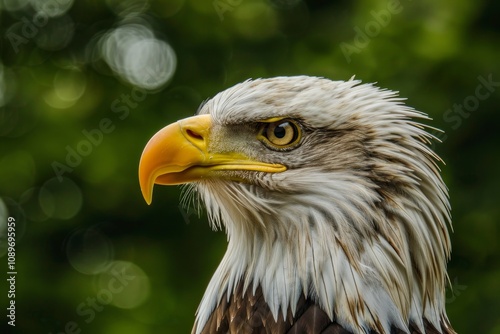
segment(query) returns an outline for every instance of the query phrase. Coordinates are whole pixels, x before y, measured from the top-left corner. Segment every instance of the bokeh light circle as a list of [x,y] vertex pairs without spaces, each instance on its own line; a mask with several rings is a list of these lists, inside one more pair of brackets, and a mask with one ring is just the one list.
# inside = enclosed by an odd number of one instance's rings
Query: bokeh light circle
[[117,307],[125,309],[131,309],[139,306],[149,298],[150,294],[150,283],[149,278],[139,266],[129,261],[114,261],[105,272],[100,274],[97,280],[97,297],[101,296],[103,300],[108,297],[109,303]]
[[3,6],[5,10],[10,11],[8,12],[13,12],[21,10],[29,4],[30,0],[4,0],[1,2],[1,6]]
[[127,77],[132,84],[148,89],[156,89],[164,85],[174,74],[177,62],[176,56],[174,51],[166,42],[155,39],[147,39],[135,42],[125,55],[124,64],[128,70]]
[[73,101],[77,100],[84,94],[86,87],[86,80],[85,76],[81,71],[75,70],[59,70],[54,79],[54,84],[55,94],[61,99],[67,101]]
[[72,7],[74,0],[29,0],[32,6],[39,15],[43,15],[49,17],[56,17],[60,16],[64,14]]
[[46,23],[36,36],[35,41],[37,46],[43,50],[54,51],[60,50],[65,48],[72,40],[74,35],[75,25],[72,19],[69,16],[65,15],[64,16],[52,19]]
[[98,228],[90,228],[88,229],[79,229],[71,233],[67,240],[65,249],[68,260],[74,269],[84,274],[90,275],[97,274],[105,270],[109,265],[113,259],[114,255],[114,249],[112,244],[108,237],[102,233]]
[[136,15],[145,12],[149,7],[149,0],[106,0],[106,3],[111,10],[117,15],[123,17],[129,15]]
[[44,183],[39,193],[39,203],[44,213],[51,218],[64,219],[69,219],[75,216],[80,210],[83,202],[81,190],[72,180],[63,177],[59,180],[56,176]]
[[39,196],[39,192],[41,188],[37,187],[32,187],[22,193],[19,199],[19,202],[22,206],[28,220],[34,222],[40,222],[44,221],[48,219],[48,217],[42,209],[40,205]]
[[112,70],[122,78],[132,84],[139,87],[152,90],[159,88],[171,79],[175,71],[177,64],[177,58],[175,52],[169,44],[156,38],[153,32],[149,27],[146,21],[137,18],[136,22],[124,24],[117,28],[109,32],[102,37],[98,45],[103,58]]

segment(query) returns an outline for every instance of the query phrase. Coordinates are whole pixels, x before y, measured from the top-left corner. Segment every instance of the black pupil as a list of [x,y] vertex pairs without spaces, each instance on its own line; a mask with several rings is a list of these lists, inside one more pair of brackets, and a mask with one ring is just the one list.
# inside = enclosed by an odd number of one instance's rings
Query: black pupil
[[286,131],[284,127],[288,125],[288,123],[284,123],[279,125],[274,129],[274,134],[276,138],[281,138],[285,137],[286,133]]

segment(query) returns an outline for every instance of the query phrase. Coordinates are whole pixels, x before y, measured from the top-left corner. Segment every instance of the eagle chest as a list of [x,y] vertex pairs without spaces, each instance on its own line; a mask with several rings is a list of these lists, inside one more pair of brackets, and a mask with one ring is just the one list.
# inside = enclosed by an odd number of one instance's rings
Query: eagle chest
[[[277,320],[275,320],[270,309],[263,296],[262,290],[259,286],[253,295],[249,287],[244,293],[242,284],[239,284],[235,292],[228,297],[226,292],[223,296],[219,304],[212,314],[201,332],[202,334],[227,333],[234,334],[238,333],[265,334],[279,333],[296,334],[350,334],[351,332],[343,328],[335,322],[330,320],[327,314],[317,305],[311,299],[307,299],[302,295],[298,302],[295,314],[294,316],[289,309],[285,320],[280,310]],[[197,330],[195,326],[193,333]]]

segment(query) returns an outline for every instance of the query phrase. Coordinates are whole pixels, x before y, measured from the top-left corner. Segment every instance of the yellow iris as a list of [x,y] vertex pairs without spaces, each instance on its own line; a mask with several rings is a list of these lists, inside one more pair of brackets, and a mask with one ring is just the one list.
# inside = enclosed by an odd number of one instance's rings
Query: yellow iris
[[295,147],[300,141],[301,137],[301,129],[299,125],[294,121],[289,119],[281,119],[281,120],[270,122],[264,122],[260,132],[258,138],[264,142],[268,147],[278,149],[286,149]]

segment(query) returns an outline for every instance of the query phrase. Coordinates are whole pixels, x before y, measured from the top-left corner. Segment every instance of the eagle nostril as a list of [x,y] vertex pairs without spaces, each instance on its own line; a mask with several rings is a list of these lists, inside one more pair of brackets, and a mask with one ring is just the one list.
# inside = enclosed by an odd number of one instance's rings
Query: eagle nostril
[[203,136],[190,129],[187,129],[186,132],[187,135],[192,138],[199,140],[203,140]]

